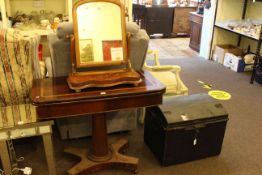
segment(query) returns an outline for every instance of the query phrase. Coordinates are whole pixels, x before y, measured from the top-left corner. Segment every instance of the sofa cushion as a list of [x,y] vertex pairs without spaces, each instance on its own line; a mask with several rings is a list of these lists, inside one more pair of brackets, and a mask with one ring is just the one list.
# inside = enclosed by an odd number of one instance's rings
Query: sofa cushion
[[38,121],[37,120],[36,108],[32,104],[28,102],[29,103],[25,104],[13,105],[4,107],[0,107],[0,128],[4,128],[11,127],[17,125],[25,124],[30,123]]
[[149,40],[149,36],[147,35],[146,31],[142,29],[143,30],[139,30],[139,32],[134,35],[132,35],[131,39],[130,37],[129,55],[129,56],[131,63],[133,69],[138,70],[142,70],[142,69],[145,59],[148,47]]
[[72,22],[63,22],[65,23],[60,23],[57,28],[57,37],[60,39],[66,39],[67,37],[68,36],[72,34],[73,34],[73,26]]
[[126,32],[128,33],[135,34],[139,32],[139,26],[134,22],[127,22],[126,25]]
[[[58,25],[57,32],[57,37],[60,39],[64,39],[68,37],[66,36],[73,34],[73,26],[72,22],[63,22],[65,23],[61,23]],[[128,22],[127,21],[126,26],[127,33],[136,34],[138,31],[139,33],[139,26],[134,22]]]

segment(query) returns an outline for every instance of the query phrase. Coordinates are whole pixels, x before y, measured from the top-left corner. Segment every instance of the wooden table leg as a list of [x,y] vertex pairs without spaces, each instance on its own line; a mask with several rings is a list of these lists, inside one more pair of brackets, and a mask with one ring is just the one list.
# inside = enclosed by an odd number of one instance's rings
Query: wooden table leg
[[106,118],[105,114],[97,114],[92,116],[92,146],[90,151],[88,155],[89,159],[94,160],[92,161],[99,162],[104,161],[110,159],[112,156],[111,152],[108,146],[107,129]]
[[51,133],[47,134],[42,135],[42,137],[44,145],[45,152],[47,163],[49,175],[56,175],[56,169],[54,153],[53,148]]
[[126,139],[121,139],[114,143],[110,146],[108,146],[107,129],[106,122],[106,118],[105,114],[94,114],[92,117],[92,146],[89,153],[87,149],[67,148],[66,147],[65,152],[72,154],[81,158],[80,162],[69,170],[68,169],[68,174],[73,175],[77,175],[95,172],[108,168],[113,167],[119,167],[126,168],[135,172],[137,171],[138,162],[138,158],[128,156],[120,154],[121,150],[127,147],[128,143]]
[[5,174],[9,174],[11,175],[12,173],[12,168],[10,158],[9,156],[8,149],[6,141],[2,140],[0,142],[0,155],[2,164]]

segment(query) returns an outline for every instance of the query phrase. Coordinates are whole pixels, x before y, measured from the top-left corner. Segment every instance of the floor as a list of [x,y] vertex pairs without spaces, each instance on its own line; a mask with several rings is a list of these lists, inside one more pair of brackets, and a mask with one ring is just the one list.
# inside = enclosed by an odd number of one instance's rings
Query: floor
[[[159,58],[163,59],[178,58],[185,58],[194,57],[198,56],[198,53],[190,48],[189,45],[190,38],[171,38],[165,39],[157,37],[155,38],[151,38],[149,42],[149,50],[158,50],[159,56]],[[150,57],[150,55],[147,56]]]

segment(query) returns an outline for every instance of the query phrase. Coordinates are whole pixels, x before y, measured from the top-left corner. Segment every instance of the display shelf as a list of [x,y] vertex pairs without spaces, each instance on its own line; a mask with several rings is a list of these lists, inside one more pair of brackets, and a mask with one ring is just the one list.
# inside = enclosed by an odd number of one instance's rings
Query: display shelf
[[[261,28],[260,35],[260,36],[257,47],[256,56],[254,58],[254,64],[252,73],[250,83],[253,84],[253,82],[256,76],[257,76],[256,73],[256,68],[257,70],[258,66],[262,66],[260,64],[262,60],[262,57],[260,55],[261,46],[262,42],[262,30]],[[261,27],[262,29],[262,24]]]
[[[232,21],[240,22],[243,20],[251,21],[256,20],[261,20],[262,16],[260,12],[262,5],[262,0],[255,0],[257,1],[251,0],[233,1],[223,0],[217,0],[216,5],[215,17],[214,22],[212,41],[212,45],[211,49],[213,48],[218,44],[232,44],[236,42],[236,45],[244,49],[248,46],[248,52],[250,51],[250,47],[252,47],[251,52],[255,53],[253,70],[252,71],[251,83],[253,83],[254,78],[255,80],[256,73],[255,73],[257,65],[261,62],[261,54],[262,26],[262,22],[257,22],[259,23],[255,25],[260,25],[260,32],[252,35],[243,31],[239,30],[233,30],[227,25]],[[258,31],[258,28],[254,29]]]
[[11,22],[7,19],[11,17],[18,11],[23,12],[21,13],[29,14],[33,11],[37,12],[44,11],[55,11],[55,13],[68,15],[69,21],[72,21],[72,8],[73,0],[61,0],[57,1],[47,0],[38,0],[40,1],[28,0],[24,1],[20,0],[1,0],[0,2],[0,6],[2,14],[2,22],[3,28],[7,28],[11,27],[10,23]]
[[223,22],[216,22],[215,27],[228,31],[233,33],[238,34],[240,35],[251,39],[257,41],[259,40],[259,36],[250,35],[242,32],[240,32],[233,30],[227,26],[227,24]]
[[213,48],[214,49],[217,44],[234,44],[240,47],[245,48],[251,44],[251,49],[254,53],[258,45],[259,37],[258,33],[252,35],[246,32],[239,30],[232,30],[228,25],[230,21],[235,21],[240,23],[245,20],[252,22],[254,19],[259,25],[262,18],[260,11],[260,7],[262,7],[261,1],[246,0],[238,1],[217,0],[215,15],[213,31],[211,52]]

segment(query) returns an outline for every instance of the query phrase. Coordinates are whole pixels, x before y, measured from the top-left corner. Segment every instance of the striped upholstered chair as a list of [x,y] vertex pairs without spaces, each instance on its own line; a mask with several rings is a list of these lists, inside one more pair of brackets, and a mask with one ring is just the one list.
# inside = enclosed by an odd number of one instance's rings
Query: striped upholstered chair
[[0,128],[4,128],[27,123],[36,122],[36,115],[35,108],[31,105],[29,97],[30,93],[31,85],[33,77],[33,70],[32,62],[31,58],[34,58],[36,53],[34,53],[35,48],[38,44],[38,39],[34,38],[23,38],[14,30],[1,30],[0,37],[1,35],[0,42],[1,47],[0,58],[0,77],[1,81],[0,86],[1,109],[0,114]]
[[48,158],[48,164],[49,174],[55,174],[54,162],[51,138],[52,129],[51,128],[52,122],[49,121],[45,122],[37,122],[36,108],[30,103],[30,92],[33,78],[40,78],[40,71],[37,53],[39,40],[39,37],[35,35],[25,36],[17,30],[11,29],[0,29],[0,104],[0,155],[5,174],[12,174],[14,165],[18,166],[12,144],[12,140],[15,139],[39,135],[42,135],[46,153]]

